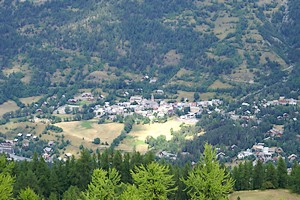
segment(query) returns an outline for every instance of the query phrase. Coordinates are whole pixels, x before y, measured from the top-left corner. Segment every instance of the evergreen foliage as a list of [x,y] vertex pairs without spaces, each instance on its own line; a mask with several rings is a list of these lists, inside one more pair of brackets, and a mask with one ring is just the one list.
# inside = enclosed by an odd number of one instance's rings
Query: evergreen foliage
[[24,189],[21,190],[17,199],[20,200],[39,200],[39,197],[31,188],[27,187],[28,188]]
[[[177,189],[178,188],[174,187],[175,182],[173,179],[173,175],[168,174],[169,170],[168,166],[164,166],[154,162],[152,162],[146,166],[142,165],[138,167],[135,167],[135,170],[131,171],[134,183],[135,184],[137,185],[137,189],[142,196],[142,198],[146,200],[157,199],[164,200],[162,199],[167,199],[169,193],[171,193]],[[132,189],[131,187],[128,189]]]
[[95,169],[92,175],[92,179],[88,186],[88,187],[87,191],[83,194],[84,199],[88,200],[105,199],[109,200],[110,199],[117,199],[118,186],[119,188],[120,186],[120,174],[116,171],[117,170],[113,168],[108,170],[108,172],[104,170],[100,169]]
[[213,149],[211,145],[205,144],[203,156],[201,157],[200,161],[193,170],[190,171],[188,177],[184,182],[187,187],[187,192],[192,199],[207,200],[216,200],[214,199],[224,200],[228,198],[228,194],[232,191],[234,183],[233,179],[231,178],[229,173],[226,172],[224,168],[221,168],[218,162],[216,157],[216,153]]

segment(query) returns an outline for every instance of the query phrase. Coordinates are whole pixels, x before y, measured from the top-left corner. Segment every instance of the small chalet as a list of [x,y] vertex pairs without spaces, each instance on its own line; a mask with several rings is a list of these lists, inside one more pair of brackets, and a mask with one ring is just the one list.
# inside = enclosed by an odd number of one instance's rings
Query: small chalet
[[48,153],[52,152],[52,148],[50,147],[46,147],[45,149],[44,147],[44,152],[47,153]]
[[143,99],[142,96],[131,96],[130,99],[130,103],[134,103],[135,102],[139,104],[139,102],[140,104]]

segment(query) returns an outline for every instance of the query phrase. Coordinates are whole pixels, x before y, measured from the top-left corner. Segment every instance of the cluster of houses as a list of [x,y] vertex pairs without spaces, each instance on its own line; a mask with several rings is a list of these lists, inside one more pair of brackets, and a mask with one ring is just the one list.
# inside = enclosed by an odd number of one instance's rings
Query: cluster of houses
[[7,140],[5,142],[4,140],[1,144],[0,142],[0,153],[13,154],[14,154],[13,143],[13,141]]
[[[256,160],[261,160],[262,162],[275,161],[280,157],[283,152],[283,149],[280,147],[266,147],[264,143],[256,143],[258,144],[254,144],[251,149],[247,149],[246,151],[242,151],[238,153],[237,158],[237,159],[241,160],[246,159],[246,158],[251,156],[255,157]],[[293,162],[296,158],[297,160],[297,155],[293,154],[292,154],[288,156],[288,160],[291,162]]]
[[[268,135],[273,138],[276,137],[282,137],[283,133],[283,130],[280,130],[276,128],[272,128],[271,130],[267,131],[266,135]],[[269,138],[264,138],[267,139]]]
[[49,141],[47,145],[43,150],[44,152],[42,156],[46,161],[48,161],[52,158],[51,157],[53,151],[53,147],[55,144],[55,142],[53,141]]
[[22,133],[18,133],[16,137],[12,140],[5,140],[4,142],[0,143],[0,153],[4,152],[8,153],[12,153],[14,152],[13,149],[16,143],[22,142],[22,147],[26,148],[27,147],[29,146],[29,141],[31,140],[35,140],[36,142],[39,138],[36,136],[34,136],[30,133],[26,134],[26,135]]
[[[55,144],[57,144],[53,141],[49,141],[47,145],[43,150],[44,152],[42,156],[45,160],[45,161],[50,162],[52,162],[54,158],[55,157],[57,157],[54,154]],[[71,153],[70,153],[65,153],[63,157],[59,157],[56,159],[65,161],[73,156],[72,155]]]
[[177,155],[166,151],[161,151],[157,153],[156,156],[160,158],[167,158],[172,160],[176,160],[177,159]]
[[[265,108],[271,106],[283,105],[287,105],[296,106],[298,101],[292,98],[290,99],[285,99],[285,97],[280,97],[279,100],[275,100],[269,101],[265,100],[265,99],[258,103],[254,102],[252,106],[250,103],[244,102],[242,103],[240,108],[238,109],[244,111],[241,113],[236,112],[238,111],[232,111],[227,113],[231,119],[236,120],[242,120],[247,121],[252,120],[256,120],[259,122],[257,115],[258,114],[261,112],[261,108]],[[287,118],[290,116],[286,113],[282,113],[284,114],[277,116],[278,121],[279,120],[282,120]],[[294,121],[297,121],[297,118],[293,118]],[[246,123],[245,126],[247,126]]]
[[32,139],[36,141],[36,140],[40,139],[38,137],[34,135],[34,137],[31,133],[27,133],[25,136],[23,133],[19,133],[18,132],[17,137],[14,138],[13,142],[16,143],[20,141],[18,140],[23,140],[28,141]]
[[[32,160],[25,157],[15,155],[15,151],[14,149],[16,142],[16,140],[6,140],[0,143],[0,154],[4,153],[5,154],[8,156],[8,160],[12,160],[12,159],[16,161],[30,160]],[[23,147],[27,147],[29,144],[28,140],[24,139]],[[18,133],[18,137],[24,137],[22,136],[24,135],[20,136]],[[25,144],[27,145],[24,145]]]
[[267,106],[284,105],[297,105],[297,100],[292,98],[290,99],[285,99],[285,97],[279,97],[279,99],[277,100],[267,101],[265,100],[263,104],[265,107]]
[[153,94],[150,100],[146,99],[141,96],[131,96],[128,102],[124,102],[118,103],[114,105],[110,105],[107,101],[104,106],[97,105],[94,107],[94,111],[95,115],[99,118],[107,114],[112,119],[116,117],[116,115],[129,115],[134,113],[139,114],[145,117],[149,117],[150,119],[154,119],[155,117],[162,118],[166,116],[174,115],[176,109],[182,110],[186,107],[190,107],[190,112],[185,115],[181,116],[182,119],[195,119],[197,114],[202,112],[205,107],[212,106],[216,106],[224,104],[220,99],[214,99],[210,101],[190,102],[192,103],[184,102],[180,102],[168,103],[164,101],[158,101],[160,102],[155,101]]
[[[77,103],[79,101],[87,101],[92,102],[96,99],[95,98],[93,94],[89,92],[84,92],[86,93],[83,93],[79,96],[74,98],[68,99],[68,102],[71,103]],[[99,98],[103,98],[103,94],[102,96],[101,94]]]

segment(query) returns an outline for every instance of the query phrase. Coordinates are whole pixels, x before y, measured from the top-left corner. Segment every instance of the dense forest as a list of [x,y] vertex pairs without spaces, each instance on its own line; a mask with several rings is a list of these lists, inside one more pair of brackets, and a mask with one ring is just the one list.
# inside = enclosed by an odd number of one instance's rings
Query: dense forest
[[293,191],[299,193],[300,168],[299,164],[295,163],[290,174],[288,175],[286,163],[281,157],[275,166],[274,163],[263,164],[259,160],[253,167],[252,162],[242,163],[230,170],[217,162],[216,152],[211,145],[205,144],[204,151],[199,160],[196,164],[187,163],[183,166],[171,165],[163,161],[156,161],[153,154],[151,152],[144,155],[139,154],[138,152],[122,154],[118,151],[106,151],[102,153],[90,154],[87,150],[83,150],[79,159],[70,158],[65,161],[58,161],[50,164],[45,162],[42,157],[38,158],[36,154],[31,161],[22,161],[20,162],[8,161],[3,154],[0,158],[0,193],[1,199],[11,199],[15,197],[18,199],[37,199],[44,198],[53,200],[58,199],[127,199],[131,198],[138,199],[227,199],[229,193],[235,190],[269,189],[280,188],[289,188]]

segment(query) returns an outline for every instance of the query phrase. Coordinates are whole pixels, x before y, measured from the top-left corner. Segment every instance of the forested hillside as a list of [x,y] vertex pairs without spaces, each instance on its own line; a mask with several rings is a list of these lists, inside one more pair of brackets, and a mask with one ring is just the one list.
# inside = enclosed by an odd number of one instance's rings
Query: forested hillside
[[[65,88],[72,85],[78,88],[104,88],[115,97],[119,90],[144,89],[144,95],[149,94],[155,89],[164,89],[170,97],[177,95],[179,90],[190,92],[217,92],[216,96],[229,99],[243,96],[260,91],[266,96],[274,91],[285,96],[296,96],[299,86],[298,65],[299,39],[299,2],[295,0],[286,1],[282,0],[266,1],[249,0],[245,1],[238,0],[226,1],[190,0],[186,1],[172,0],[161,1],[115,0],[106,1],[84,0],[66,1],[59,0],[49,1],[16,1],[2,0],[0,10],[0,62],[1,72],[0,103],[10,99],[47,93],[55,88]],[[154,84],[140,80],[146,75],[156,80]],[[217,80],[226,85],[210,86]]]
[[[131,199],[225,199],[234,190],[274,189],[284,188],[300,194],[299,102],[300,96],[300,0],[71,0],[0,0],[0,152],[6,152],[8,157],[0,155],[0,200],[13,198],[22,199]],[[142,149],[144,154],[137,152],[137,148]]]

